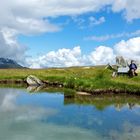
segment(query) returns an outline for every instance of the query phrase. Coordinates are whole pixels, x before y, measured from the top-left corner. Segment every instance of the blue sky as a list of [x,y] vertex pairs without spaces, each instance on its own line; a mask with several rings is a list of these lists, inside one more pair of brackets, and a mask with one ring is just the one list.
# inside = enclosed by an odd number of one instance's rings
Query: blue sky
[[140,61],[140,1],[138,0],[117,0],[98,0],[100,1],[92,0],[48,0],[46,3],[46,0],[24,0],[24,2],[20,0],[6,0],[0,7],[1,8],[0,12],[4,14],[0,14],[0,44],[1,42],[0,53],[1,57],[7,57],[15,60],[20,63],[29,67],[35,68],[54,67],[72,66],[83,65],[97,65],[110,63],[114,63],[116,55],[121,55],[128,59],[135,59]]
[[[60,31],[59,31],[52,33],[44,33],[39,35],[33,36],[28,36],[22,35],[19,37],[19,41],[23,44],[24,44],[29,47],[28,54],[33,54],[33,57],[34,56],[51,51],[56,51],[59,49],[64,48],[68,48],[72,49],[75,46],[80,45],[82,51],[86,54],[90,53],[92,51],[98,46],[103,45],[112,47],[113,45],[123,39],[126,40],[130,38],[125,36],[120,38],[117,38],[106,40],[101,41],[91,40],[86,39],[86,37],[95,36],[102,36],[114,34],[127,33],[136,32],[134,31],[139,30],[140,24],[140,20],[135,20],[131,22],[126,21],[122,15],[122,12],[118,13],[108,12],[104,10],[104,11],[98,13],[94,13],[90,12],[76,17],[74,18],[86,20],[80,25],[79,26],[78,21],[74,23],[73,17],[69,16],[62,16],[54,18],[50,18],[50,21],[55,24],[58,25],[62,26]],[[87,20],[91,17],[95,17],[98,21],[100,17],[104,17],[105,19],[104,23],[100,23],[99,25],[94,25],[90,27],[89,26],[89,20]],[[84,26],[83,28],[80,26]]]

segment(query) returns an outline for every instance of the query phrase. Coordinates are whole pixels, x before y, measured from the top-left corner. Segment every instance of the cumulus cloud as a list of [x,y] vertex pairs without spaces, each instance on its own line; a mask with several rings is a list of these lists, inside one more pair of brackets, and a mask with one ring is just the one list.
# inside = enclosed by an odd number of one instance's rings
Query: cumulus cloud
[[130,0],[115,0],[112,5],[112,9],[114,12],[118,12],[123,11],[123,13],[127,21],[132,21],[134,19],[139,19],[140,17],[140,1],[138,0],[132,0],[134,1]]
[[[51,17],[57,17],[66,15],[67,16],[76,16],[81,15],[88,12],[97,12],[101,10],[106,6],[110,6],[113,12],[123,12],[125,17],[127,21],[133,21],[131,20],[140,18],[140,1],[138,0],[115,0],[117,1],[111,0],[77,0],[46,0],[12,0],[7,0],[3,1],[0,1],[0,53],[1,57],[8,57],[13,58],[19,61],[25,57],[25,47],[18,43],[17,38],[19,34],[30,35],[34,35],[42,33],[59,31],[62,28],[50,22],[48,18]],[[96,25],[104,22],[106,18],[102,17],[98,19],[90,18],[91,24],[92,25]],[[5,29],[9,29],[9,32],[5,31]]]
[[68,49],[62,48],[64,49],[59,49],[59,50],[55,52],[56,51],[52,51],[36,59],[32,59],[28,60],[28,62],[30,66],[30,67],[35,68],[50,67],[63,67],[74,66],[81,65],[80,60],[81,62],[81,50],[79,46],[77,46],[72,49]]
[[119,55],[123,56],[128,59],[132,59],[140,61],[140,37],[135,37],[137,38],[133,38],[126,41],[123,40],[119,42],[112,47],[106,46],[99,46],[94,49],[91,53],[86,55],[82,54],[82,52],[80,46],[75,47],[72,49],[66,49],[64,48],[57,51],[53,51],[49,52],[48,53],[38,57],[39,58],[31,58],[27,60],[28,66],[32,68],[36,68],[55,67],[61,67],[78,66],[97,65],[101,65],[109,63],[113,64],[114,62],[115,64],[115,57]]
[[[17,17],[36,18],[55,16],[70,15],[79,15],[88,12],[96,12],[103,8],[104,6],[111,5],[114,12],[119,12],[124,10],[125,14],[126,12],[127,19],[132,19],[139,18],[140,12],[139,7],[140,1],[138,0],[114,0],[89,0],[65,0],[66,1],[60,0],[23,0],[25,1],[19,0],[6,0],[5,2],[1,1],[1,9],[0,13],[6,13],[2,15],[1,16],[3,20],[3,21]],[[8,19],[7,18],[7,16],[5,19],[5,14],[8,15]]]
[[3,28],[0,33],[0,55],[1,57],[5,57],[18,60],[19,62],[23,61],[23,55],[27,48],[25,46],[21,46],[17,41],[16,36],[17,32],[15,30],[6,28]]
[[112,61],[115,56],[113,53],[113,49],[110,48],[105,46],[100,46],[95,49],[91,54],[87,55],[83,55],[81,52],[80,46],[77,46],[70,50],[71,49],[59,49],[59,50],[55,52],[53,51],[46,54],[37,58],[38,59],[33,59],[33,58],[28,60],[28,65],[32,68],[36,68],[53,67],[65,67],[76,66],[93,65],[100,65],[110,63],[108,62],[112,63]]
[[140,37],[136,37],[138,38],[133,38],[126,41],[123,40],[118,43],[114,46],[114,50],[117,52],[115,53],[125,57],[126,58],[135,59],[133,60],[137,59],[135,60],[140,60]]
[[55,25],[51,24],[46,20],[27,18],[16,17],[18,18],[16,19],[18,23],[16,27],[14,28],[17,29],[18,32],[25,35],[35,35],[40,33],[51,32],[55,32],[60,30],[60,28]]
[[88,12],[95,11],[97,11],[103,6],[110,3],[111,0],[104,0],[100,1],[92,0],[86,0],[82,1],[78,0],[77,1],[71,0],[64,0],[66,1],[60,0],[23,0],[25,1],[19,0],[6,0],[5,2],[1,1],[0,4],[0,28],[7,27],[18,30],[21,33],[32,33],[49,32],[56,31],[60,28],[58,26],[54,25],[47,20],[48,17],[53,17],[67,15],[67,16],[78,15]]
[[[114,12],[117,12],[124,11],[125,13],[126,18],[130,20],[131,19],[139,18],[140,14],[139,5],[140,4],[139,0],[115,0],[91,0],[68,0],[62,1],[64,0],[29,0],[23,0],[25,1],[19,0],[5,0],[7,1],[2,1],[0,5],[1,5],[1,13],[5,13],[5,14],[9,15],[8,18],[11,17],[11,18],[16,16],[19,17],[32,17],[37,18],[53,16],[72,15],[77,15],[82,14],[88,12],[96,12],[103,8],[105,6],[111,5]],[[6,19],[3,14],[3,19]]]
[[92,52],[88,57],[91,64],[95,65],[99,65],[103,64],[112,63],[115,57],[114,53],[112,48],[104,46],[100,46],[96,48],[95,51]]

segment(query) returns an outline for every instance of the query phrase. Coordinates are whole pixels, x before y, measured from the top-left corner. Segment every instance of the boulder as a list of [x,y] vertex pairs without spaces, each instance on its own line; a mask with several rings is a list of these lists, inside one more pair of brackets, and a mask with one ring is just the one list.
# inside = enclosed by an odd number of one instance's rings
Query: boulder
[[122,56],[117,56],[116,59],[116,65],[119,67],[127,67],[128,65],[127,59],[126,61]]
[[28,85],[37,86],[43,85],[44,83],[39,79],[35,76],[33,75],[31,75],[27,77],[26,81]]

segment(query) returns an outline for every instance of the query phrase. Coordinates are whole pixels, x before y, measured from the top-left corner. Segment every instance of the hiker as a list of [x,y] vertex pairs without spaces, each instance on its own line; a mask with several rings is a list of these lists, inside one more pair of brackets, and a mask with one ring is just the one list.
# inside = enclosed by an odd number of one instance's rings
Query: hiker
[[137,76],[139,74],[136,73],[137,67],[137,66],[134,61],[135,60],[131,60],[131,64],[129,66],[129,70],[130,68],[129,73],[130,71],[130,76]]

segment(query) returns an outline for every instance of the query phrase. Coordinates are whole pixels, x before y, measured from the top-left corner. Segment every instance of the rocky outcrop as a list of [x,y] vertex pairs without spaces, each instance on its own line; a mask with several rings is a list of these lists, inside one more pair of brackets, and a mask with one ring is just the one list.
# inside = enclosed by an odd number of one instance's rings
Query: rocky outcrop
[[0,69],[14,68],[25,68],[20,65],[15,61],[11,59],[5,58],[0,58]]
[[42,81],[35,76],[33,75],[31,75],[27,77],[26,81],[28,85],[35,86],[39,86],[44,84]]
[[116,59],[116,65],[119,67],[128,67],[128,61],[121,56],[117,56]]

